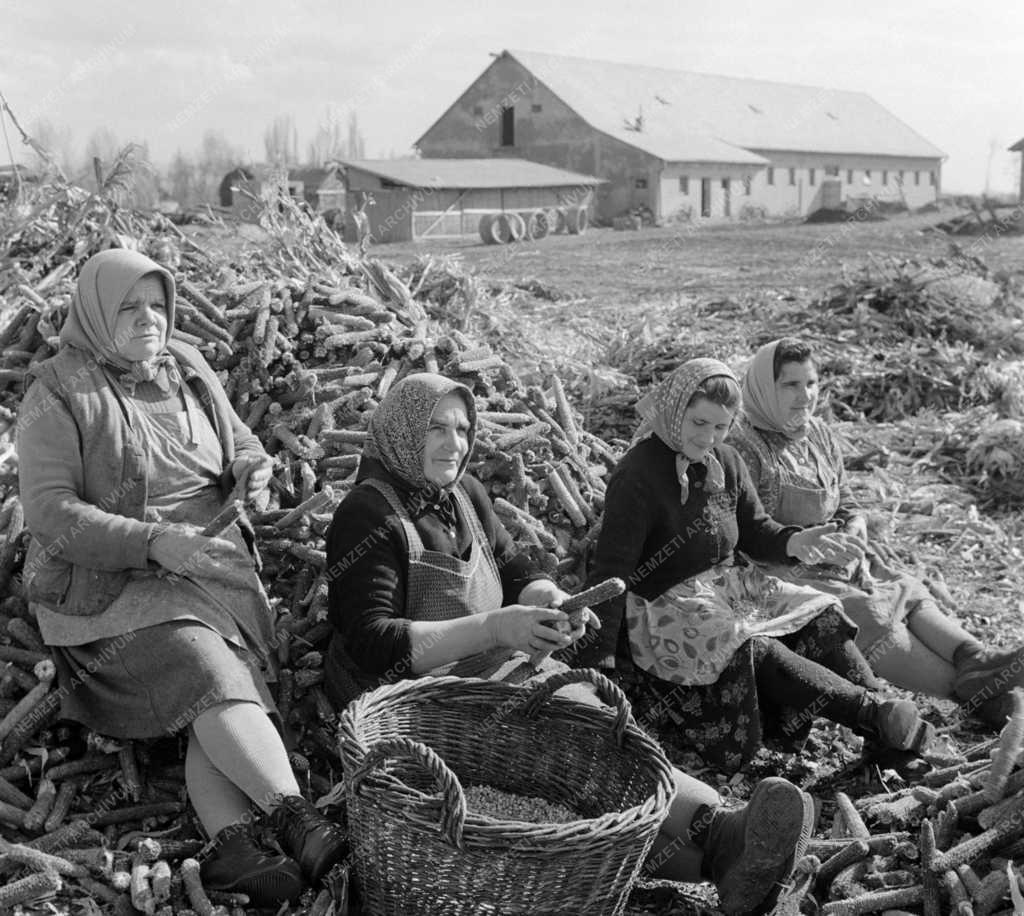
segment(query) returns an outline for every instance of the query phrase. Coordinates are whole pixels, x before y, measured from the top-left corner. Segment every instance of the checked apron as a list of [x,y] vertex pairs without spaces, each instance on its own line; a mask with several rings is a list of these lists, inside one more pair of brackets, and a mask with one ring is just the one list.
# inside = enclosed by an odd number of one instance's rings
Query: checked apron
[[[382,494],[400,522],[407,542],[408,558],[405,617],[413,621],[445,621],[499,608],[503,602],[503,589],[496,561],[476,511],[461,485],[456,485],[453,493],[459,517],[471,532],[471,546],[466,559],[427,549],[397,492],[386,482],[370,478],[363,482]],[[525,683],[538,676],[538,670],[532,666],[526,653],[501,646],[424,672],[433,676],[447,675],[498,680],[514,684]],[[332,699],[339,706],[348,702],[364,690],[405,677],[415,677],[409,663],[402,672],[394,671],[383,679],[368,683],[353,671],[343,672],[337,666],[328,680],[335,683]],[[597,702],[590,688],[573,685],[557,693],[593,705]],[[568,669],[563,663],[547,658],[539,666],[541,676]]]

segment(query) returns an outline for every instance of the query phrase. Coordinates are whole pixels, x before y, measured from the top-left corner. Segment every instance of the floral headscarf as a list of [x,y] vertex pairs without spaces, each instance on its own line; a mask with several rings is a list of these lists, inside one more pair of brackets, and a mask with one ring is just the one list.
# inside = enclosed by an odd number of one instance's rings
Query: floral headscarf
[[[388,471],[413,490],[432,496],[450,492],[466,470],[476,436],[476,407],[472,393],[466,386],[440,375],[431,373],[416,373],[407,376],[394,385],[375,410],[368,427],[369,439],[364,448],[364,454],[380,461]],[[431,417],[439,402],[450,393],[459,393],[465,401],[470,426],[467,452],[455,481],[443,488],[427,480],[423,468],[423,455]]]
[[[681,428],[686,408],[697,389],[703,382],[713,377],[724,376],[738,382],[732,371],[722,362],[707,357],[688,360],[639,401],[637,410],[643,420],[630,443],[631,447],[655,434],[676,452],[676,471],[681,490],[681,502],[685,504],[689,494],[689,482],[686,471],[692,462],[682,453]],[[709,453],[703,463],[706,467],[706,490],[719,491],[725,488],[725,470],[714,455]]]
[[166,337],[161,352],[149,361],[129,361],[119,355],[114,333],[118,312],[127,294],[142,277],[155,273],[164,284],[167,303],[167,338],[174,328],[175,286],[173,277],[165,268],[138,252],[126,249],[110,249],[94,255],[81,267],[75,293],[59,337],[61,345],[71,345],[90,352],[99,362],[120,370],[122,382],[132,391],[137,381],[156,381],[165,391],[176,390],[181,381],[176,362],[168,351]]
[[[790,439],[800,439],[807,435],[808,429],[807,425],[795,425],[790,417],[780,404],[774,371],[774,360],[777,347],[783,341],[775,340],[764,345],[758,349],[743,379],[742,386],[743,412],[754,428],[781,434]],[[810,409],[813,414],[814,405]]]

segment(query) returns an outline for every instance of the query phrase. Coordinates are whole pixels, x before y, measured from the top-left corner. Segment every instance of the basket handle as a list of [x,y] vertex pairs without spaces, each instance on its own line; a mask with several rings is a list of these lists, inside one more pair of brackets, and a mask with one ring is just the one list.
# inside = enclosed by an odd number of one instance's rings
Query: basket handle
[[544,704],[551,698],[552,694],[563,687],[578,683],[589,683],[597,689],[598,697],[608,705],[616,707],[616,717],[612,730],[613,738],[618,745],[622,744],[631,713],[631,706],[623,691],[604,675],[595,669],[571,669],[553,674],[538,683],[524,703],[524,715],[531,717],[536,716]]
[[440,827],[443,836],[452,846],[462,849],[463,833],[467,812],[466,799],[461,785],[456,775],[433,750],[424,744],[405,737],[395,737],[373,743],[363,760],[354,770],[350,778],[350,786],[353,793],[357,792],[364,779],[386,759],[403,757],[413,759],[428,771],[440,788],[443,797]]

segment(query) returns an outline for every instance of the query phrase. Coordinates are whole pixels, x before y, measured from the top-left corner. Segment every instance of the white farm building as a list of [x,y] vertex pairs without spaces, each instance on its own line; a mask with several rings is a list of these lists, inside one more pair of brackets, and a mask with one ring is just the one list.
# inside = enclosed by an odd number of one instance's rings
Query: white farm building
[[865,93],[705,74],[531,52],[503,51],[415,143],[423,157],[464,158],[515,157],[605,179],[596,193],[595,214],[605,221],[639,208],[647,208],[660,220],[685,212],[696,218],[741,216],[745,204],[773,215],[798,215],[872,198],[899,200],[901,194],[912,209],[937,199],[944,153]]

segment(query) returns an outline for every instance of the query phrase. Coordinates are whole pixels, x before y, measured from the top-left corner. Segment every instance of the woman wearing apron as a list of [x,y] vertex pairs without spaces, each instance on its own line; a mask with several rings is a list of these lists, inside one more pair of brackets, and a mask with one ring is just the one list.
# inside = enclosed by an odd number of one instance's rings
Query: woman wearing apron
[[[465,472],[476,433],[476,407],[469,388],[441,376],[426,373],[407,376],[393,387],[372,416],[357,485],[337,509],[328,534],[329,614],[335,629],[325,666],[328,692],[339,708],[364,690],[383,683],[424,674],[493,678],[519,684],[535,676],[528,655],[565,648],[583,635],[583,628],[564,635],[549,625],[569,618],[554,606],[565,594],[515,544],[496,516],[483,486]],[[709,878],[717,884],[723,911],[732,914],[768,911],[805,847],[814,818],[810,799],[792,784],[777,777],[761,781],[746,806],[725,809],[715,790],[676,770],[677,795],[647,864],[652,875],[691,882]],[[573,696],[580,702],[597,703],[593,694],[579,686]],[[564,667],[549,658],[547,671]]]
[[817,716],[831,719],[876,740],[882,748],[919,753],[933,734],[910,701],[885,700],[877,694],[877,681],[853,641],[856,629],[832,596],[767,575],[738,552],[784,564],[790,557],[846,560],[859,554],[857,540],[836,533],[832,527],[784,527],[766,515],[737,452],[723,442],[740,402],[739,384],[727,366],[714,359],[694,359],[682,365],[638,404],[642,424],[609,482],[591,580],[617,576],[628,582],[627,594],[595,608],[602,620],[601,636],[581,652],[585,660],[602,665],[615,664],[644,712],[662,723],[670,718],[705,759],[728,772],[744,766],[768,735],[794,750],[800,748]]
[[[207,888],[245,893],[255,906],[274,906],[295,899],[349,853],[345,834],[302,796],[275,720],[277,712],[266,683],[272,676],[274,616],[257,572],[251,526],[235,523],[215,538],[200,534],[237,488],[250,500],[268,484],[273,461],[234,411],[216,375],[196,349],[173,338],[176,286],[169,271],[137,252],[121,249],[99,252],[82,266],[55,357],[32,365],[18,420],[19,486],[31,539],[22,576],[39,626],[57,669],[62,715],[107,736],[141,740],[180,733],[187,736],[185,779],[190,801],[211,842],[201,866]],[[264,843],[253,822],[265,814],[286,854]]]
[[[877,674],[905,689],[960,701],[964,710],[974,712],[993,725],[1002,725],[1009,710],[1009,690],[1024,685],[1024,649],[989,650],[940,609],[926,586],[912,575],[888,567],[875,552],[869,551],[865,559],[845,566],[819,563],[766,564],[766,570],[788,581],[811,586],[840,599],[847,614],[858,626],[857,643]],[[847,484],[840,445],[826,423],[813,415],[819,395],[818,374],[809,345],[789,337],[760,347],[743,380],[743,415],[728,439],[744,459],[767,512],[782,525],[816,525],[833,522],[867,542],[867,527]]]

